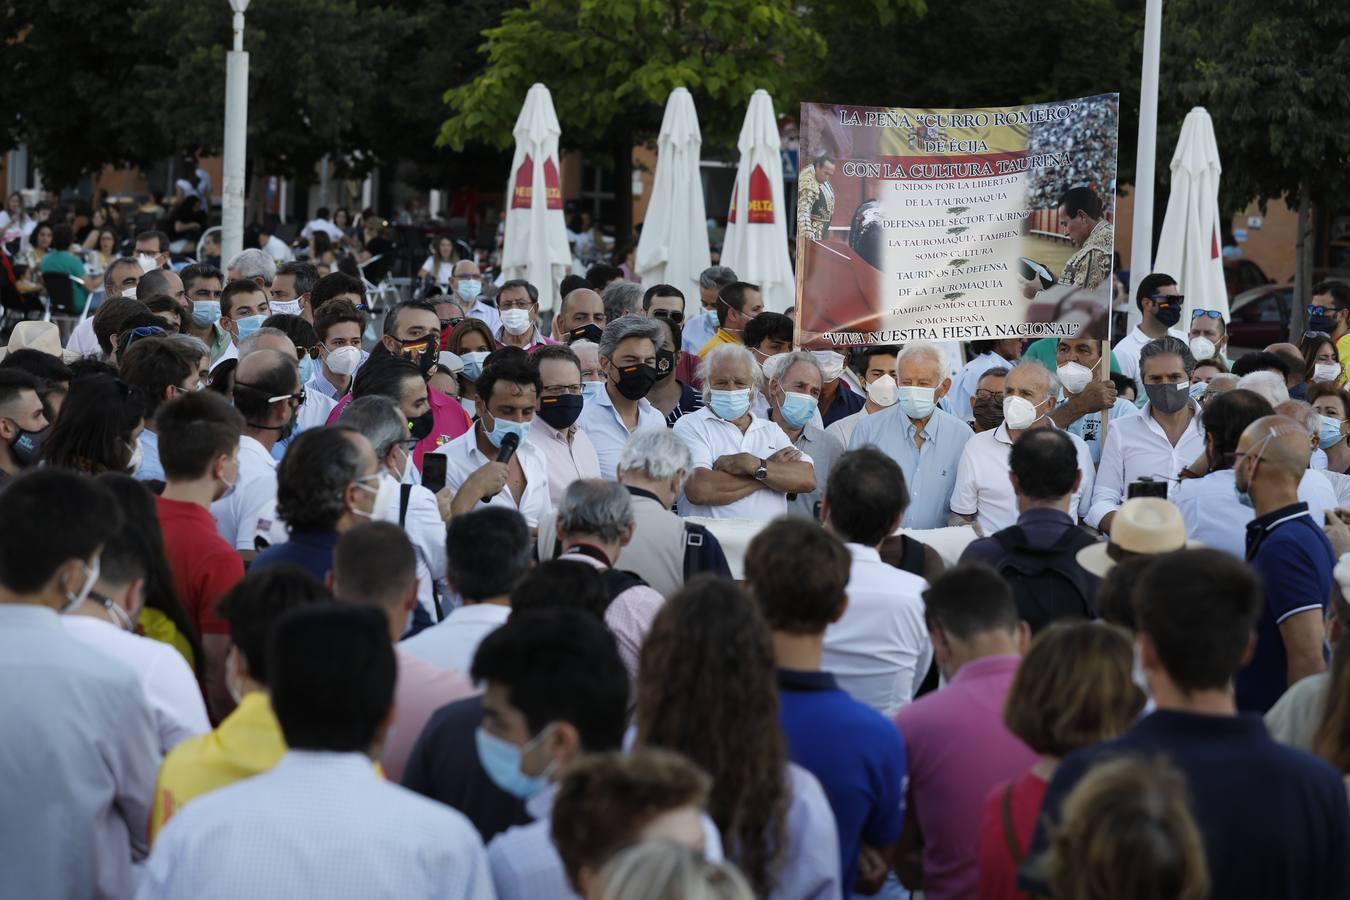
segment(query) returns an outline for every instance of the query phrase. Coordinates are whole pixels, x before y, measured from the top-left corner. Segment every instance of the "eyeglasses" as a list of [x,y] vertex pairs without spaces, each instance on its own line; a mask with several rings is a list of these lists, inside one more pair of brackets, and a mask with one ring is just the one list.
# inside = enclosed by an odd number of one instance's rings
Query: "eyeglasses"
[[1221,311],[1217,310],[1195,309],[1192,313],[1192,318],[1206,317],[1216,319],[1222,319],[1223,316]]
[[986,390],[978,390],[974,393],[977,400],[995,400],[1001,402],[1004,398],[1004,393],[997,393]]
[[1159,303],[1182,305],[1184,304],[1185,296],[1180,294],[1155,294],[1150,296],[1149,299]]
[[657,309],[652,311],[652,317],[666,319],[676,324],[680,324],[684,319],[684,312],[677,310]]
[[516,300],[498,301],[498,307],[499,311],[517,310],[530,310],[536,303],[527,300]]
[[580,394],[584,391],[581,383],[547,386],[542,389],[541,396],[555,396],[571,394]]
[[297,347],[297,359],[301,360],[306,356],[312,359],[317,359],[320,357],[322,345],[316,345],[308,348],[302,347]]
[[[297,392],[293,393],[274,396],[267,398],[267,404],[275,403],[289,400],[294,402],[297,406],[304,404],[306,397],[306,389],[302,386]],[[235,382],[235,389],[242,388],[261,392],[262,389],[254,385],[239,382]]]

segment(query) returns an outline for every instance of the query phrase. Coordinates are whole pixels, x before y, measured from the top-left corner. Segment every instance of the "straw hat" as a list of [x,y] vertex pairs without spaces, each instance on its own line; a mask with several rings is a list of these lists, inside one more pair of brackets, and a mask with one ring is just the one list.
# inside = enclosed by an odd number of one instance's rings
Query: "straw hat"
[[7,346],[0,350],[0,360],[4,359],[9,352],[22,349],[31,349],[46,353],[68,363],[80,359],[82,355],[77,352],[64,350],[61,345],[59,328],[56,323],[30,320],[20,322],[15,325]]
[[1187,540],[1184,519],[1178,507],[1166,500],[1155,498],[1136,498],[1126,501],[1117,511],[1112,523],[1109,540],[1083,548],[1076,556],[1077,563],[1087,571],[1100,577],[1113,568],[1121,554],[1137,556],[1156,556],[1184,549],[1193,549],[1204,545]]

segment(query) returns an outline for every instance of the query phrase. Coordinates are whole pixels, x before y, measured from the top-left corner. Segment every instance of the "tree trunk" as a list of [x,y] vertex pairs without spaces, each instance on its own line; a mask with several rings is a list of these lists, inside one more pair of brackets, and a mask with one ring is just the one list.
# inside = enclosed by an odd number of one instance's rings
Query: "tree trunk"
[[615,212],[615,250],[620,250],[632,241],[633,222],[632,211],[632,167],[633,144],[632,133],[627,129],[622,129],[613,140]]
[[1290,313],[1290,341],[1296,343],[1300,341],[1306,328],[1305,310],[1311,300],[1313,235],[1313,206],[1308,185],[1305,181],[1300,183],[1296,241],[1296,263],[1293,294]]

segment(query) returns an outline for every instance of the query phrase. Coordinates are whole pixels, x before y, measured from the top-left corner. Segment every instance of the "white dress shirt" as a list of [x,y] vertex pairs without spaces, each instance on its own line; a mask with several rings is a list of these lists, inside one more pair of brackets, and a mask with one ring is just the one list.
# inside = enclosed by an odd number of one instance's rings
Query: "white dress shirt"
[[0,894],[7,898],[125,898],[134,891],[133,864],[148,854],[148,826],[156,776],[161,760],[153,717],[134,671],[72,637],[54,610],[30,604],[0,603],[0,751]]
[[307,240],[312,240],[313,234],[317,231],[325,231],[333,241],[338,241],[344,236],[341,229],[328,219],[316,218],[309,221],[302,230],[301,235]]
[[[753,416],[744,434],[738,426],[717,416],[709,406],[679,418],[672,432],[684,441],[692,453],[694,469],[712,469],[718,457],[746,452],[761,459],[766,459],[785,447],[793,446],[788,436],[777,423]],[[764,486],[745,497],[730,504],[712,506],[692,504],[682,492],[679,502],[680,515],[714,518],[740,518],[767,522],[787,513],[787,495]],[[802,453],[802,462],[813,463],[808,455]]]
[[826,628],[821,669],[834,675],[840,687],[856,700],[890,718],[912,700],[932,661],[933,651],[925,621],[922,594],[928,585],[925,579],[882,562],[877,549],[854,543],[845,544],[853,559],[847,589],[848,605],[842,618]]
[[263,248],[277,263],[283,263],[293,260],[293,255],[291,249],[285,242],[274,235],[269,235],[266,244]]
[[568,485],[579,479],[600,479],[599,463],[597,453],[584,428],[576,426],[570,441],[565,433],[553,427],[536,415],[531,424],[530,433],[530,442],[543,451],[547,464],[550,499],[554,509],[558,506]]
[[160,752],[165,754],[184,739],[211,731],[202,695],[194,674],[179,651],[163,642],[131,633],[108,621],[84,615],[65,615],[61,619],[67,631],[77,639],[131,669],[139,680],[153,715],[158,736]]
[[272,457],[279,462],[284,456],[286,449],[299,433],[310,429],[325,426],[329,417],[336,405],[336,401],[320,391],[311,391],[305,388],[305,400],[295,412],[295,427],[291,434],[273,446]]
[[261,533],[271,533],[278,524],[274,513],[277,490],[276,461],[258,440],[246,434],[240,440],[239,453],[239,473],[233,492],[211,504],[210,511],[216,520],[219,533],[234,549],[251,551],[255,549],[254,537]]
[[444,620],[399,643],[399,647],[402,651],[441,668],[467,673],[471,670],[473,658],[479,645],[485,637],[505,623],[511,612],[510,607],[491,603],[473,603],[460,606],[448,614]]
[[91,314],[82,319],[72,331],[65,348],[66,350],[78,353],[84,356],[94,356],[101,352],[94,329],[93,315]]
[[[1154,339],[1145,334],[1140,326],[1136,325],[1129,333],[1118,341],[1112,349],[1121,374],[1135,381],[1142,396],[1142,388],[1140,378],[1140,357],[1142,348]],[[1168,334],[1181,340],[1186,343],[1189,337],[1186,333],[1176,329],[1169,329]]]
[[155,480],[164,481],[165,477],[160,459],[157,433],[145,426],[137,438],[142,454],[141,462],[134,474],[135,480]]
[[1010,368],[1013,364],[992,350],[976,356],[968,362],[954,381],[951,389],[946,399],[950,405],[949,412],[966,422],[972,415],[970,400],[974,395],[981,377],[990,369],[1002,367]]
[[[430,490],[420,485],[411,485],[407,509],[402,525],[417,554],[418,600],[434,623],[437,619],[433,591],[433,582],[445,576],[447,558],[446,545],[446,524],[441,518],[437,500]],[[385,512],[384,521],[399,525],[401,488],[390,473],[382,471],[382,480],[395,481],[396,499]]]
[[872,414],[864,407],[863,409],[837,420],[824,429],[827,434],[837,437],[844,448],[848,448],[854,431],[859,423],[868,416]]
[[[500,506],[519,511],[531,528],[537,528],[540,520],[546,516],[552,508],[549,492],[547,462],[542,451],[527,439],[520,443],[514,455],[519,462],[526,480],[525,490],[518,502],[506,485],[486,503],[479,499],[475,509],[491,505]],[[473,472],[492,461],[477,448],[477,427],[471,427],[467,432],[432,452],[447,456],[446,486],[453,492],[457,491]]]
[[700,305],[698,310],[684,322],[684,326],[682,330],[682,348],[683,352],[697,356],[702,347],[714,336],[718,327],[716,317],[708,317]]
[[[987,537],[1016,523],[1019,515],[1016,495],[1011,483],[1009,458],[1013,443],[1005,423],[995,429],[975,434],[966,445],[958,469],[956,484],[951,501],[951,511],[961,515],[973,515]],[[1065,431],[1076,448],[1082,479],[1079,488],[1072,496],[1069,512],[1076,519],[1087,514],[1091,502],[1095,472],[1090,453],[1080,437]]]
[[[623,450],[631,435],[614,406],[607,389],[603,389],[586,401],[578,422],[589,438],[597,455],[601,477],[610,481],[616,480],[616,469]],[[665,427],[665,417],[644,397],[637,402],[638,408],[637,429],[648,427]]]
[[1129,484],[1145,476],[1169,481],[1169,500],[1174,493],[1177,478],[1181,470],[1198,459],[1205,450],[1205,437],[1202,416],[1198,410],[1177,444],[1173,446],[1161,426],[1151,414],[1151,405],[1145,404],[1138,415],[1111,422],[1092,491],[1092,502],[1084,520],[1093,527],[1099,527],[1103,516],[1118,509],[1125,500]]
[[249,898],[369,898],[494,900],[485,854],[478,834],[461,813],[384,780],[374,772],[370,758],[360,753],[330,753],[291,750],[271,770],[201,796],[177,813],[159,835],[136,896],[141,899],[194,897],[198,900]]
[[[1209,473],[1200,479],[1189,479],[1178,483],[1171,499],[1181,510],[1186,526],[1187,537],[1209,548],[1225,551],[1240,559],[1246,560],[1247,525],[1255,518],[1254,509],[1241,503],[1238,498],[1234,472],[1231,468]],[[1324,512],[1338,506],[1336,493],[1322,473],[1308,469],[1304,474],[1298,487],[1298,500],[1308,504],[1310,516],[1319,524],[1325,521]]]

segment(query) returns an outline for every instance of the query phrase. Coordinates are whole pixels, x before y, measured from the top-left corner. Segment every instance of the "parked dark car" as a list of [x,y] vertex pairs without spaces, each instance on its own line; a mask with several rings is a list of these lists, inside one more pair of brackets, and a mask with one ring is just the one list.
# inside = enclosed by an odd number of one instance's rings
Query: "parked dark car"
[[1250,260],[1238,258],[1224,260],[1224,273],[1226,289],[1231,306],[1238,296],[1250,290],[1274,283],[1266,274],[1258,264]]
[[1229,346],[1260,350],[1273,343],[1288,341],[1293,290],[1293,283],[1280,284],[1269,284],[1245,291],[1234,299],[1230,310],[1229,333]]

